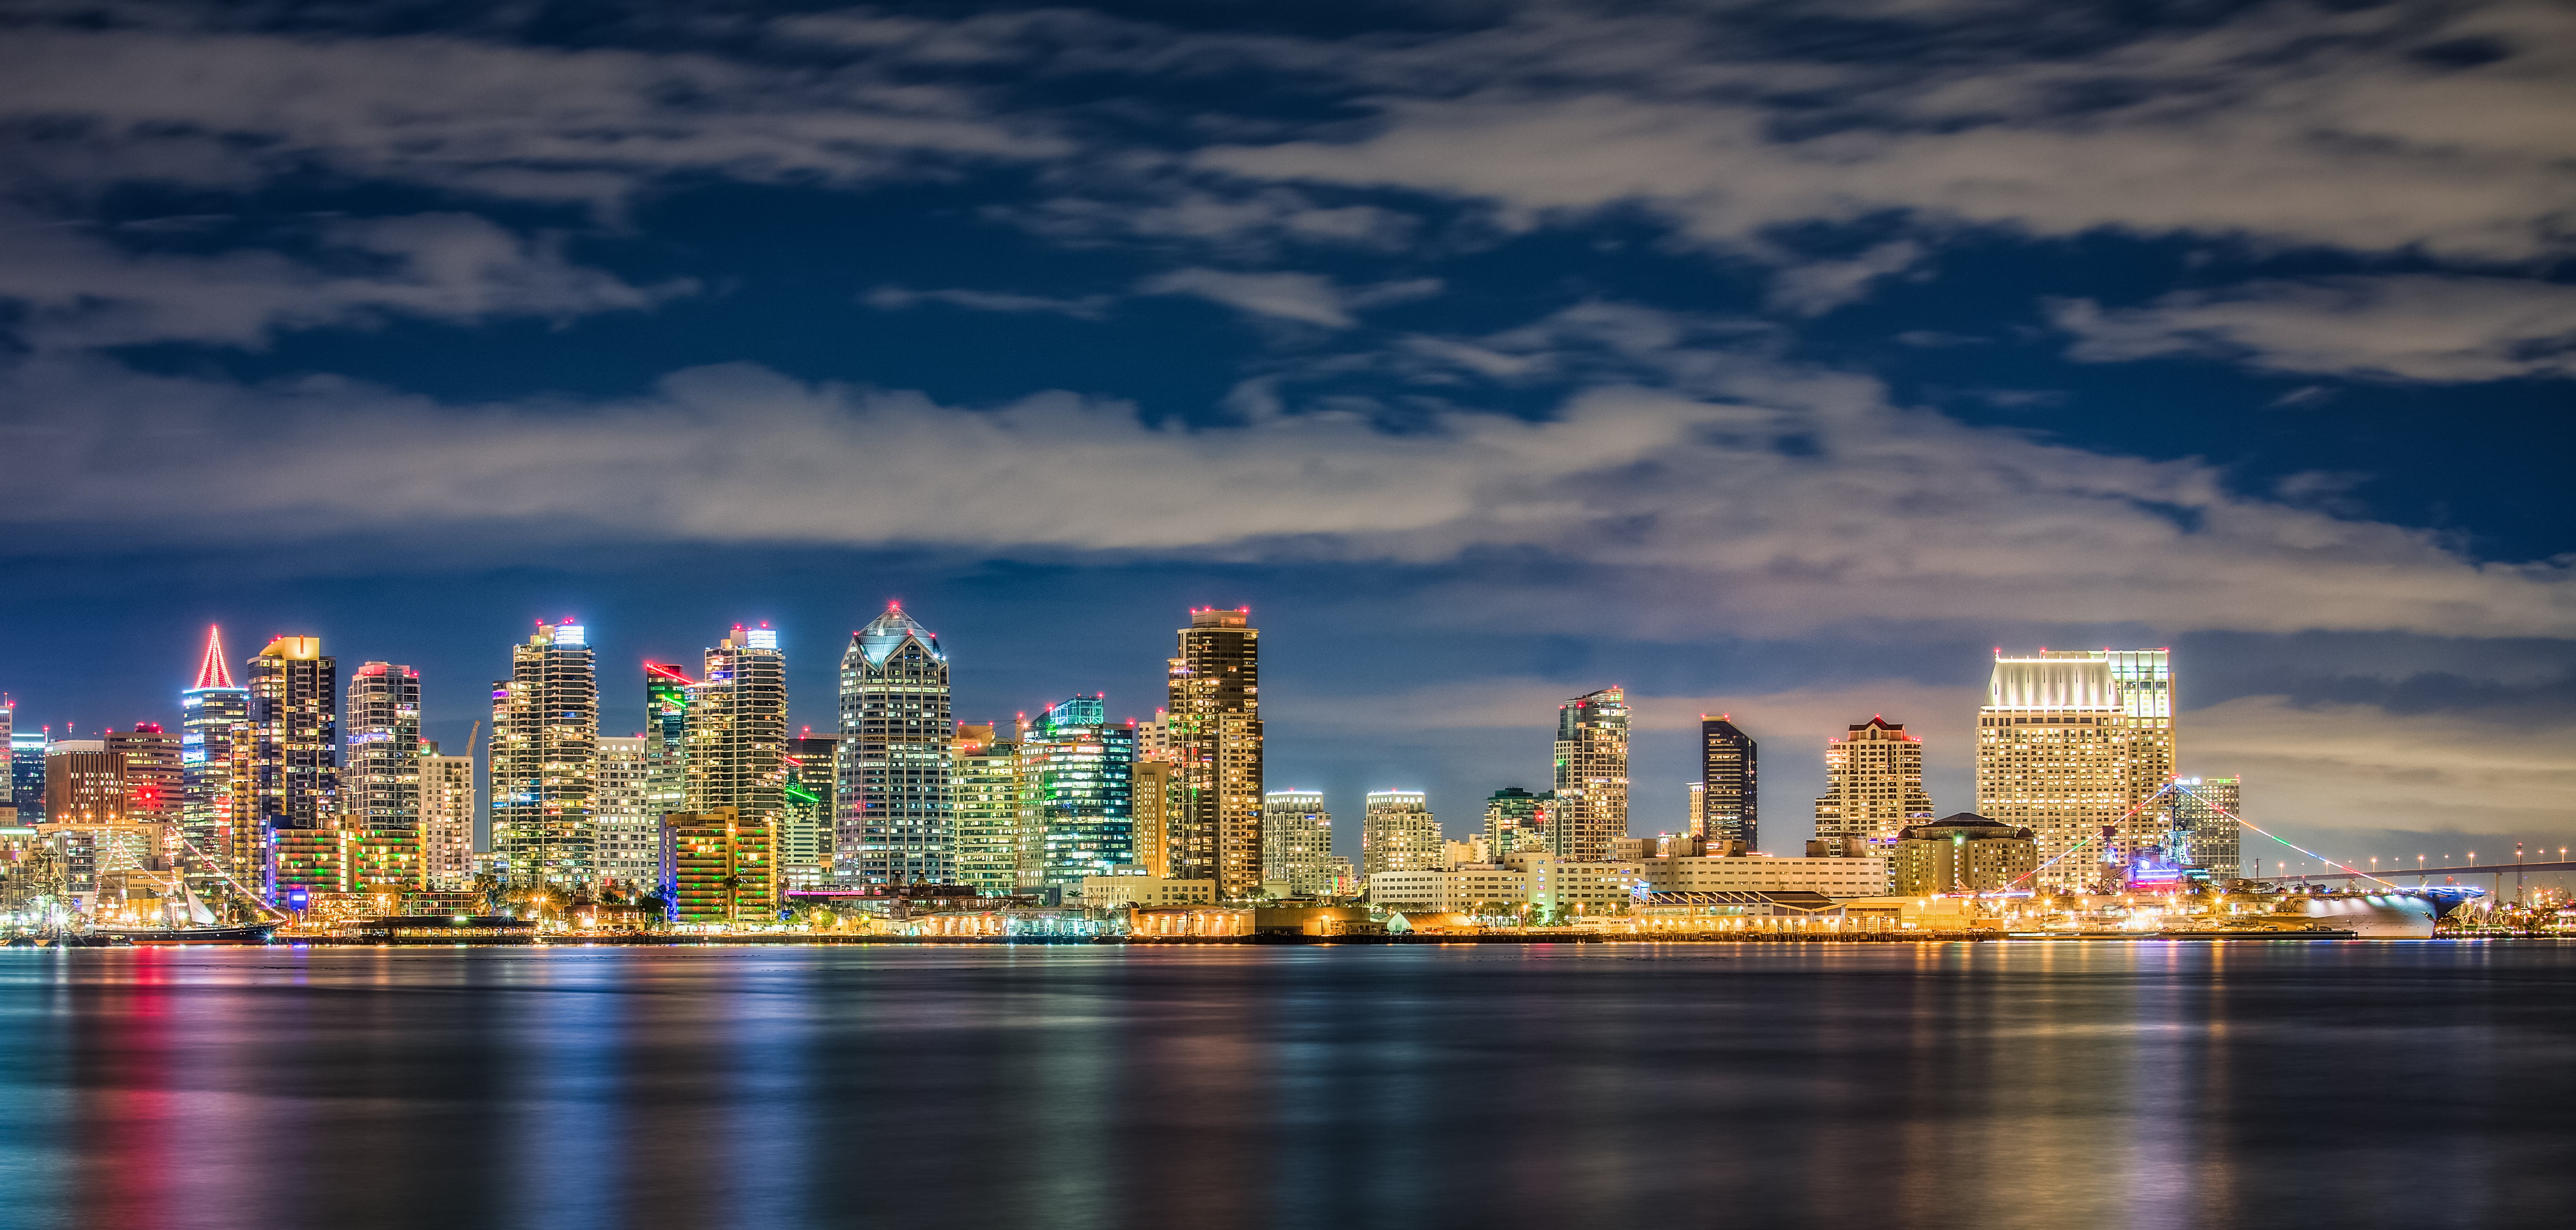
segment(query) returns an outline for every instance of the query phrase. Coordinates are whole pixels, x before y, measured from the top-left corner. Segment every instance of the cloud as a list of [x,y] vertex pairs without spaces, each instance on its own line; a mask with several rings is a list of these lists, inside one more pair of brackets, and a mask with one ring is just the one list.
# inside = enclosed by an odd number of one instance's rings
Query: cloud
[[1922,258],[1925,249],[1912,241],[1897,241],[1875,246],[1852,260],[1818,262],[1786,269],[1775,275],[1766,299],[1771,308],[1812,317],[1866,297],[1872,284],[1884,277],[1905,271]]
[[696,288],[689,280],[642,288],[565,260],[560,236],[521,237],[474,215],[444,213],[326,222],[309,235],[310,261],[265,248],[205,255],[126,249],[72,227],[0,225],[0,301],[20,309],[13,333],[38,348],[92,347],[175,340],[259,347],[278,329],[365,325],[390,314],[461,323],[506,316],[570,317],[602,311],[643,309]]
[[[2576,742],[2576,726],[2562,713],[2504,723],[2463,714],[2395,714],[2367,705],[2294,706],[2281,696],[2245,697],[2184,715],[2178,722],[2185,758],[2206,773],[2243,773],[2247,818],[2267,828],[2425,833],[2447,830],[2471,834],[2566,832],[2576,820],[2576,764],[2566,753]],[[2271,845],[2267,863],[2291,853],[2249,833],[2244,851],[2249,858]]]
[[[1519,225],[1633,202],[1660,211],[1703,240],[1759,250],[1774,227],[1902,214],[1929,228],[1990,225],[2048,237],[2102,230],[2243,237],[2259,241],[2516,261],[2567,249],[2566,202],[2576,190],[2564,117],[2576,113],[2576,15],[2542,3],[2504,3],[2439,10],[2401,4],[2335,11],[2298,4],[2265,4],[2216,22],[2137,32],[2048,5],[1904,6],[1868,15],[1878,54],[1815,55],[1773,36],[1758,7],[1718,9],[1703,19],[1653,12],[1620,16],[1539,5],[1479,34],[1350,52],[1342,70],[1360,91],[1371,121],[1272,141],[1236,141],[1199,150],[1197,165],[1250,180],[1401,188],[1492,202]],[[2046,49],[1993,34],[2016,20],[2054,28]],[[2499,54],[2474,62],[2424,52],[2484,38]]]
[[[532,526],[551,544],[632,540],[932,547],[1002,557],[1358,561],[1430,566],[1483,558],[1543,561],[1546,583],[1469,596],[1468,612],[1549,602],[1678,636],[1919,620],[2118,623],[2168,629],[2402,629],[2457,636],[2567,636],[2576,626],[2568,563],[2477,564],[2432,534],[2232,493],[2210,466],[2098,455],[1889,405],[1875,382],[1749,358],[1701,357],[1691,392],[1616,385],[1577,393],[1544,421],[1446,410],[1389,434],[1360,411],[1259,414],[1237,428],[1148,427],[1129,406],[1051,392],[992,411],[949,410],[918,395],[805,384],[744,364],[674,373],[653,395],[617,401],[452,406],[325,378],[258,388],[136,375],[93,362],[25,362],[0,387],[0,447],[13,459],[15,540],[68,551],[92,542],[294,541],[431,535],[527,551]],[[1601,611],[1598,594],[1631,592],[1655,599]],[[958,493],[1012,491],[1011,501],[962,499]]]
[[2090,299],[2058,300],[2049,305],[2052,322],[2078,339],[2067,352],[2072,359],[2102,362],[2174,355],[2216,357],[2276,371],[2400,380],[2454,382],[2576,375],[2576,286],[2507,278],[2417,274],[2258,281],[2215,291],[2183,291],[2166,295],[2146,307],[2106,310]]
[[1115,300],[1111,295],[1091,295],[1069,298],[964,289],[914,290],[892,285],[877,287],[863,296],[863,302],[882,310],[902,310],[925,303],[940,303],[972,310],[1008,313],[1055,313],[1087,320],[1101,320]]
[[1338,329],[1356,325],[1355,310],[1436,295],[1443,284],[1437,279],[1412,279],[1346,289],[1319,275],[1292,272],[1246,273],[1203,268],[1187,268],[1151,277],[1138,284],[1141,293],[1194,295],[1252,314]]

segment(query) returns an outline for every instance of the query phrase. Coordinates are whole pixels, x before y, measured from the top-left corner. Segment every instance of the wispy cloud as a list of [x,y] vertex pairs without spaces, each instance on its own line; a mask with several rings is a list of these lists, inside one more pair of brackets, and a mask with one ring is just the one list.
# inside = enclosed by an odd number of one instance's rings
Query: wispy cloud
[[956,288],[919,290],[886,284],[868,292],[861,301],[881,310],[901,310],[927,303],[943,304],[972,310],[1008,313],[1054,313],[1089,320],[1103,319],[1116,298],[1108,295],[1091,295],[1069,298]]
[[2085,361],[2119,361],[2171,355],[2195,355],[2240,361],[2255,367],[2294,373],[2448,382],[2576,375],[2576,286],[2513,279],[2419,274],[2260,281],[2219,290],[2173,292],[2144,307],[2106,310],[2090,299],[2058,300],[2049,305],[2053,324],[2078,338],[2068,356]]
[[1153,276],[1138,284],[1140,293],[1193,295],[1251,314],[1337,329],[1357,325],[1356,311],[1436,295],[1443,285],[1438,279],[1411,279],[1358,287],[1343,287],[1320,275],[1295,272],[1240,272],[1203,268],[1187,268]]

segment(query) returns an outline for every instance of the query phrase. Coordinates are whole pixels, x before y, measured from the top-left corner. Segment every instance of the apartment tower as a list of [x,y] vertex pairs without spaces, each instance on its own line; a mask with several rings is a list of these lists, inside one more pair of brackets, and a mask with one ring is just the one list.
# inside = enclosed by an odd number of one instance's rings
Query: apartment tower
[[1338,892],[1341,870],[1333,861],[1332,818],[1319,791],[1266,791],[1263,824],[1264,853],[1262,878],[1266,885],[1284,885],[1287,895],[1303,896],[1327,895]]
[[1554,809],[1547,827],[1551,851],[1566,861],[1588,863],[1608,861],[1613,841],[1626,835],[1628,826],[1628,764],[1630,711],[1621,688],[1611,687],[1580,696],[1560,704],[1554,758]]
[[960,724],[955,728],[952,747],[954,778],[952,800],[956,838],[956,882],[987,896],[1009,895],[1022,885],[1023,840],[1020,811],[1017,732],[994,724]]
[[465,891],[474,884],[475,767],[470,743],[467,756],[442,756],[437,742],[424,740],[418,760],[419,782],[420,853],[423,878],[429,890],[442,892]]
[[731,807],[739,822],[759,821],[755,830],[776,835],[784,800],[788,730],[788,699],[783,656],[773,629],[746,629],[738,624],[715,646],[703,652],[703,671],[691,694],[684,723],[683,810],[704,814]]
[[596,793],[599,769],[598,698],[594,657],[583,626],[568,620],[556,625],[539,624],[527,642],[512,647],[510,677],[494,683],[489,779],[493,861],[496,874],[507,884],[585,886],[596,880]]
[[1362,836],[1362,877],[1386,871],[1444,871],[1443,834],[1423,792],[1383,790],[1366,794]]
[[279,830],[314,830],[329,827],[338,813],[338,694],[336,660],[321,654],[319,637],[278,636],[248,661],[249,721],[245,771],[235,782],[249,813],[237,827],[233,855],[248,875],[270,879],[269,855]]
[[1248,624],[1248,609],[1193,608],[1189,627],[1178,630],[1178,655],[1169,660],[1166,731],[1176,772],[1174,789],[1180,818],[1168,840],[1167,856],[1172,879],[1214,879],[1220,900],[1244,899],[1258,892],[1262,873],[1263,725],[1259,717],[1258,630]]
[[345,748],[339,813],[354,820],[369,835],[417,837],[419,822],[420,690],[417,670],[407,666],[371,661],[352,672],[344,697],[343,722]]
[[1838,853],[1886,857],[1903,828],[1935,819],[1925,788],[1922,739],[1905,733],[1904,727],[1875,716],[1868,722],[1850,726],[1845,737],[1829,740],[1826,752],[1827,790],[1815,803],[1815,832],[1820,842],[1841,843]]

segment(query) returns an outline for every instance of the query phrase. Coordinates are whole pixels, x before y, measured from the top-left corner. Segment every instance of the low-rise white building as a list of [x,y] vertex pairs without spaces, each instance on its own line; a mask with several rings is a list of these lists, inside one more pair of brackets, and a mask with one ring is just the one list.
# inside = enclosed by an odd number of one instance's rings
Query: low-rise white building
[[1089,908],[1170,907],[1211,904],[1215,901],[1216,881],[1212,879],[1175,880],[1136,875],[1084,876],[1081,889],[1081,904]]
[[1879,857],[1785,857],[1752,855],[1724,857],[1703,856],[1647,859],[1642,864],[1646,881],[1656,892],[1765,892],[1810,891],[1836,898],[1875,897],[1888,893],[1889,860]]

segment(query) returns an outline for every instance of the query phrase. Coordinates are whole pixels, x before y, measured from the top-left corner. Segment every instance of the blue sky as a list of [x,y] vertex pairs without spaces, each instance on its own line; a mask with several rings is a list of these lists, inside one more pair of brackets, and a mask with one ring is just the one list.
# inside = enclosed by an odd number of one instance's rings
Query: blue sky
[[1423,787],[1457,833],[1493,787],[1543,784],[1554,701],[1616,682],[1639,701],[1635,830],[1678,823],[1698,712],[1727,710],[1762,741],[1770,844],[1803,837],[1828,735],[1880,712],[1927,734],[1936,805],[1971,806],[1970,723],[1993,647],[2173,645],[2186,772],[2247,774],[2249,813],[2346,856],[2576,837],[2576,654],[2570,381],[2576,374],[2576,16],[2545,3],[2110,6],[1836,0],[1796,4],[1193,5],[808,7],[0,5],[0,517],[0,677],[25,724],[169,722],[205,624],[223,623],[239,657],[273,633],[315,633],[343,661],[418,665],[433,735],[455,742],[532,621],[579,614],[601,647],[612,729],[640,723],[639,660],[690,661],[734,622],[771,621],[786,634],[799,721],[829,728],[832,667],[849,630],[897,597],[946,638],[963,716],[1008,715],[1081,690],[1146,715],[1187,606],[1251,604],[1264,631],[1273,785],[1322,786],[1346,815],[1372,786]]

